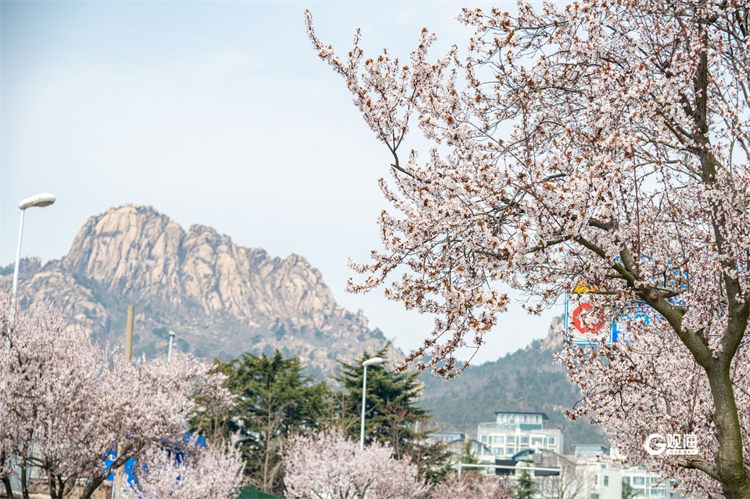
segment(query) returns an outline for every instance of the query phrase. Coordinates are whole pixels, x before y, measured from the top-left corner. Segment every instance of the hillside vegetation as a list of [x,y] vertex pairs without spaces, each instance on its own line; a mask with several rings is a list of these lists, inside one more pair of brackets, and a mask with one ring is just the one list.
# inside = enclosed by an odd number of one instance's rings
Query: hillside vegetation
[[432,415],[441,429],[460,431],[475,434],[479,422],[494,421],[494,411],[543,411],[549,416],[549,421],[545,421],[545,426],[561,428],[564,434],[566,451],[570,451],[574,443],[607,443],[606,438],[600,428],[585,421],[569,421],[564,414],[564,410],[572,408],[580,398],[578,388],[569,381],[564,367],[554,363],[554,353],[560,342],[554,332],[545,339],[533,341],[530,345],[495,361],[468,368],[459,378],[446,382],[426,371],[421,378],[425,386],[422,402],[423,407],[432,411]]

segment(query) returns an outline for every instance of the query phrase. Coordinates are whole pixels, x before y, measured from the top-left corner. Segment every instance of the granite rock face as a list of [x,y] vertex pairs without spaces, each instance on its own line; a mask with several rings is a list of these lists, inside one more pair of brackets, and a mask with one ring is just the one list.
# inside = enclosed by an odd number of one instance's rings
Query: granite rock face
[[[178,347],[204,356],[233,357],[245,351],[270,353],[277,347],[287,355],[298,355],[311,368],[331,372],[337,359],[350,360],[365,350],[373,352],[387,342],[380,330],[371,330],[362,314],[349,312],[337,304],[319,272],[301,256],[293,254],[284,259],[270,256],[264,249],[241,247],[209,226],[193,225],[186,231],[177,223],[149,207],[125,205],[89,219],[79,231],[68,254],[41,267],[37,259],[22,261],[19,291],[23,300],[49,299],[62,306],[95,337],[114,344],[122,342],[127,304],[134,304],[136,311],[135,346],[137,351],[152,355],[166,350],[167,329],[177,332]],[[6,271],[1,281],[10,281]]]

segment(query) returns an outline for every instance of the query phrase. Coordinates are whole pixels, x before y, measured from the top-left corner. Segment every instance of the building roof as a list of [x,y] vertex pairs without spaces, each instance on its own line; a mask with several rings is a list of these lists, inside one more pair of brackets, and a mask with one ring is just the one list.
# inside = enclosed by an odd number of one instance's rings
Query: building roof
[[545,412],[525,411],[495,411],[494,413],[495,415],[502,414],[526,415],[532,414],[533,415],[541,415],[544,421],[549,419]]
[[609,449],[607,446],[600,444],[573,444],[574,452],[575,456],[598,456],[600,457],[609,454]]
[[600,443],[576,443],[572,445],[574,448],[589,449],[593,448],[598,449],[603,449],[608,450],[608,447]]

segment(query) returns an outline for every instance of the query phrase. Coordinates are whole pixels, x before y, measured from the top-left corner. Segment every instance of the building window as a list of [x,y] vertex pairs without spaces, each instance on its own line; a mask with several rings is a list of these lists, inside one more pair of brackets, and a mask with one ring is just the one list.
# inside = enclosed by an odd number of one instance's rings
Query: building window
[[520,437],[521,441],[521,444],[527,444],[528,446],[529,441],[529,437],[527,436],[522,436]]
[[494,438],[494,442],[497,444],[502,445],[506,442],[503,441],[505,440],[504,437],[505,436],[497,435]]
[[643,485],[645,484],[645,480],[644,477],[636,476],[634,477],[633,478],[633,485]]
[[548,441],[549,445],[555,445],[555,437],[550,436],[549,438],[548,436]]
[[609,484],[609,479],[608,475],[604,475],[603,480],[603,484],[606,488]]

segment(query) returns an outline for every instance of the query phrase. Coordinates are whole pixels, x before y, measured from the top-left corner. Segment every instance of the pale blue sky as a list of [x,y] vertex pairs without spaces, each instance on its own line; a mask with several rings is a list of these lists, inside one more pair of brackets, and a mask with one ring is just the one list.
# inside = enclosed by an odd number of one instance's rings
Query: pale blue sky
[[[436,54],[468,32],[454,19],[463,4],[414,2],[257,3],[247,2],[0,2],[1,63],[0,264],[8,264],[15,255],[19,200],[35,192],[50,191],[59,197],[53,207],[28,211],[22,254],[50,259],[62,257],[85,218],[128,202],[151,205],[186,227],[194,223],[212,225],[241,245],[266,248],[272,255],[302,254],[320,270],[338,301],[351,310],[363,309],[370,321],[405,350],[417,346],[429,330],[431,321],[384,299],[380,290],[364,296],[345,293],[346,258],[364,259],[379,242],[376,219],[384,205],[375,180],[387,174],[388,152],[377,143],[354,106],[342,80],[315,56],[305,32],[302,12],[312,10],[320,38],[342,51],[348,49],[355,26],[363,28],[365,50],[385,47],[406,58],[423,26],[439,34]],[[546,334],[552,313],[534,319],[519,310],[504,318],[477,359],[492,360]],[[494,2],[510,10],[514,2]]]

